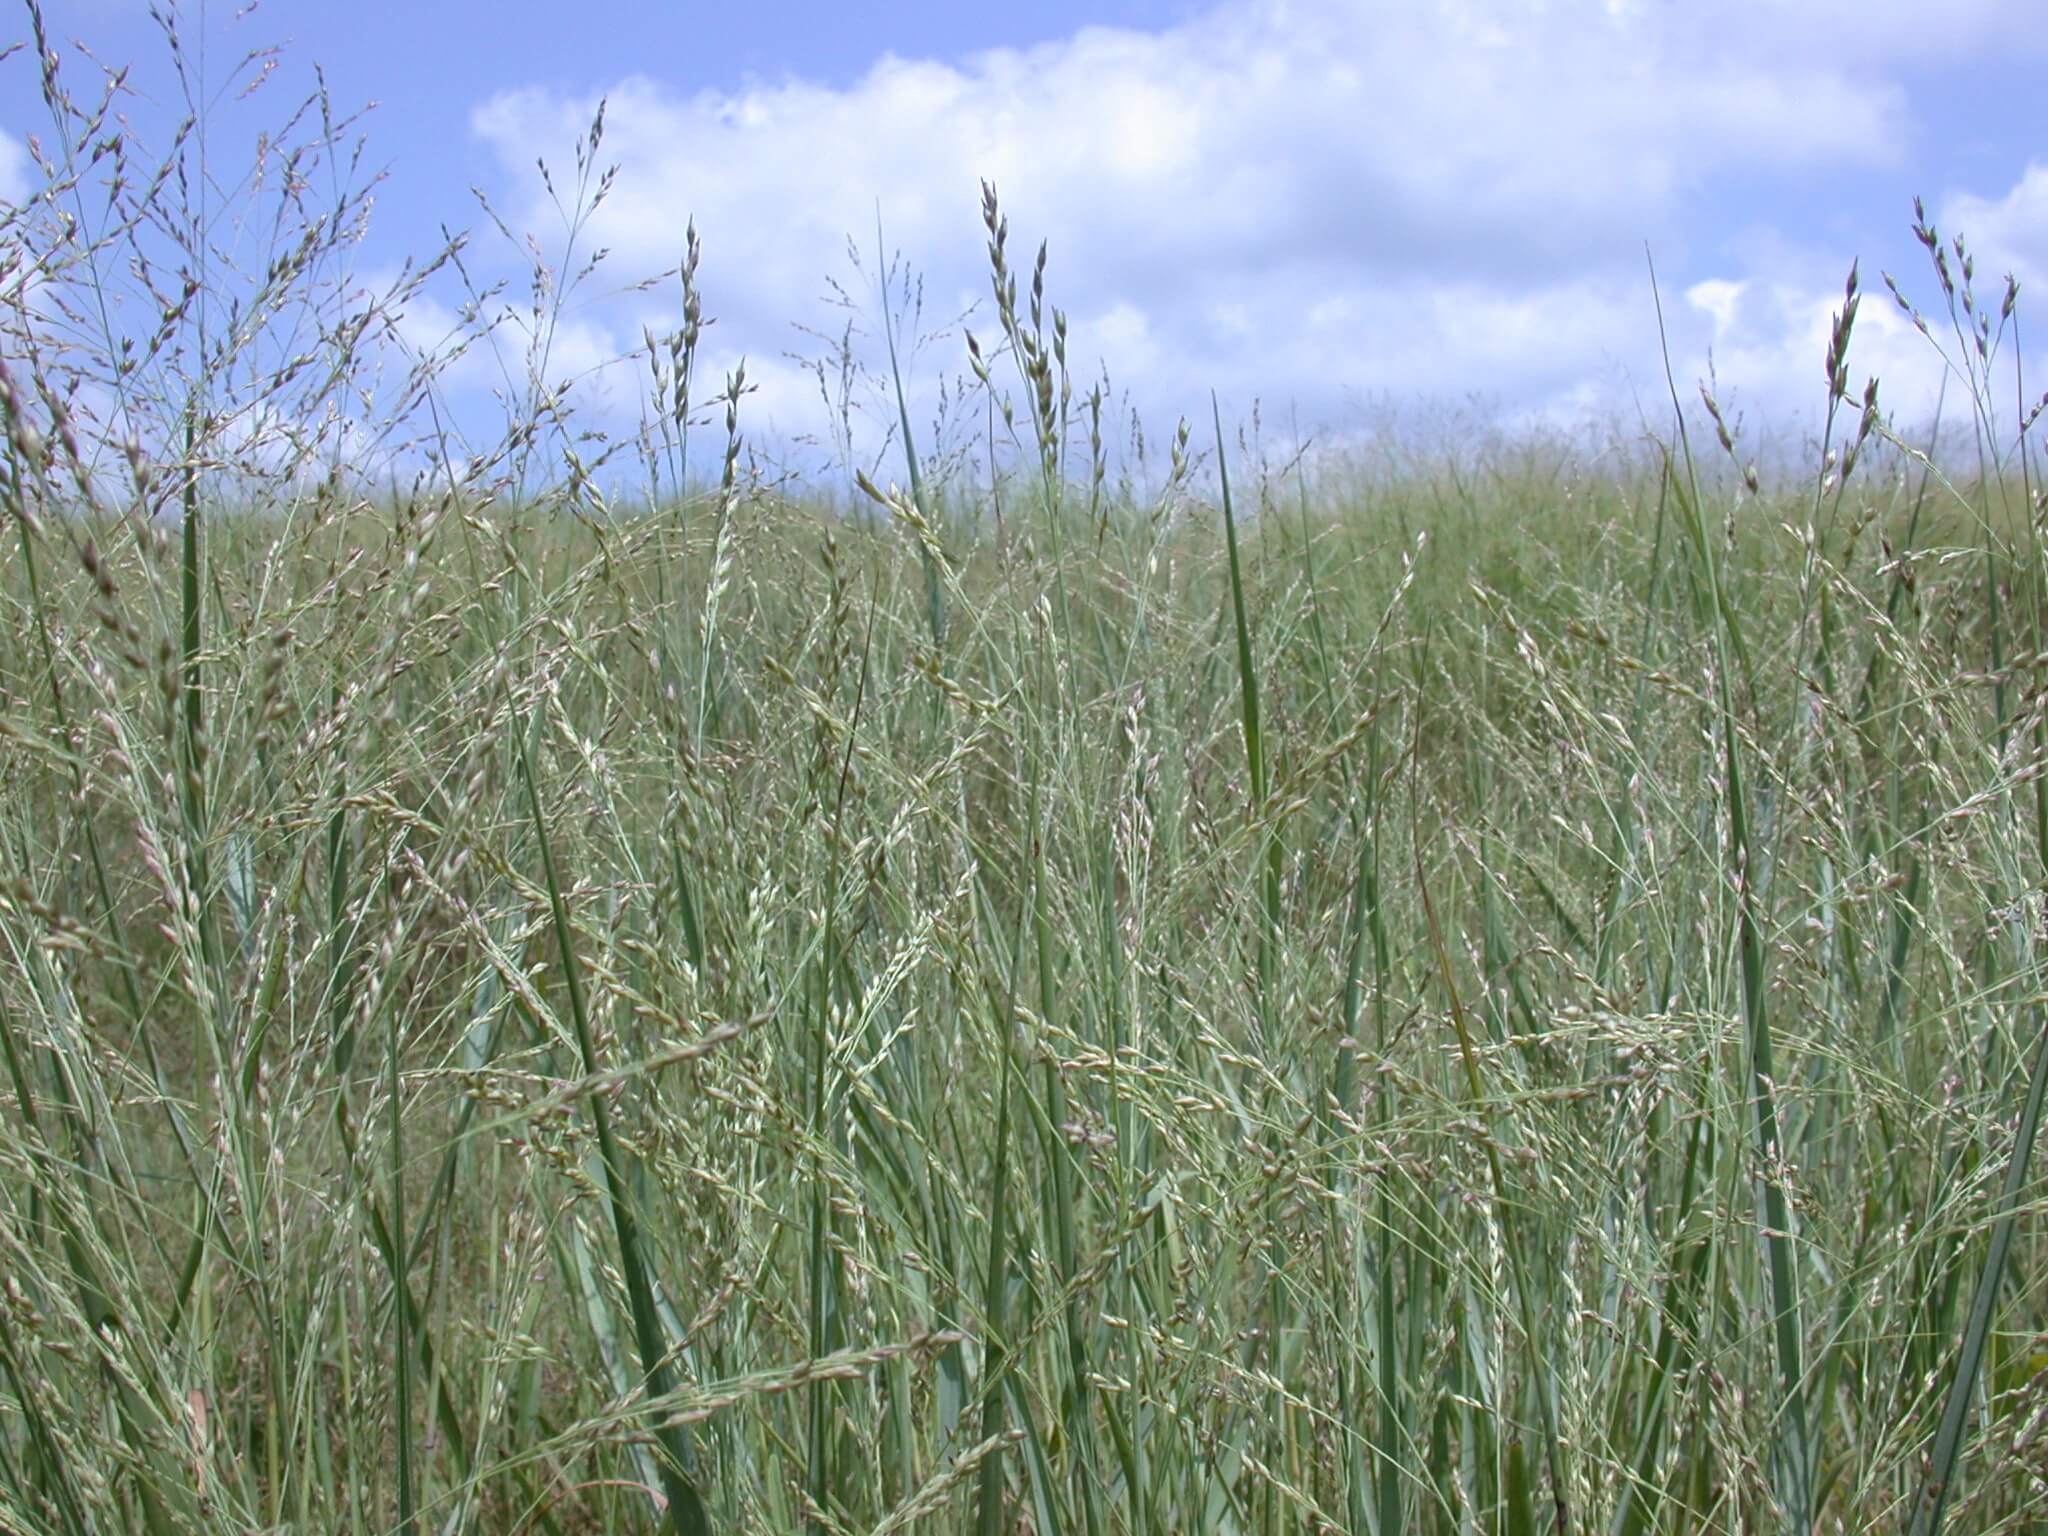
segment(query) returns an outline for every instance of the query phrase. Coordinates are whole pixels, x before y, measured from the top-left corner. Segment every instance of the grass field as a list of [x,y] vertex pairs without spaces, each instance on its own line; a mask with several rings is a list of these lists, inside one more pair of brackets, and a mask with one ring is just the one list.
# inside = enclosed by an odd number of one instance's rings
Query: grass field
[[[497,450],[362,486],[292,436],[301,379],[185,294],[144,367],[126,369],[113,331],[15,280],[36,259],[51,293],[100,294],[142,224],[105,221],[99,265],[34,242],[39,203],[10,224],[0,706],[0,1529],[36,1532],[1032,1531],[1041,1533],[2014,1531],[2048,1510],[2048,1283],[2032,1154],[2044,1087],[2048,740],[2039,488],[1996,366],[2012,307],[1977,299],[1945,234],[1928,325],[1953,357],[1960,452],[1929,459],[1849,383],[1850,294],[1828,363],[1829,429],[1804,472],[1746,477],[1696,408],[1596,454],[1541,440],[1279,470],[1209,422],[1123,487],[1096,451],[1037,268],[1019,298],[990,194],[994,304],[974,351],[1003,474],[901,456],[857,517],[748,476],[742,402],[691,385],[700,301],[686,270],[682,330],[650,341],[649,495],[615,506],[540,392]],[[304,330],[331,393],[362,333],[315,324],[339,218],[240,313]],[[147,379],[156,411],[124,462],[106,399]],[[426,372],[397,419],[432,438]]]

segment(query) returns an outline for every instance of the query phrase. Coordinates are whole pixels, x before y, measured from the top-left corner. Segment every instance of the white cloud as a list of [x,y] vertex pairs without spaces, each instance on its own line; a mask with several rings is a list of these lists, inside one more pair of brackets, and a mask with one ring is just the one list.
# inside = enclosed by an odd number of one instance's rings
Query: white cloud
[[1748,286],[1747,282],[1725,279],[1705,279],[1687,289],[1686,298],[1693,307],[1711,318],[1713,325],[1713,338],[1718,344],[1733,327],[1744,293]]
[[[1230,0],[1158,34],[1090,27],[1058,42],[943,62],[886,56],[845,89],[793,78],[685,95],[638,74],[611,88],[600,162],[619,164],[619,180],[589,233],[627,277],[674,265],[692,213],[706,243],[700,277],[721,349],[767,359],[795,344],[791,321],[829,327],[818,302],[850,236],[869,248],[879,204],[889,242],[926,276],[927,315],[958,312],[987,294],[977,183],[996,181],[1014,226],[1010,258],[1024,286],[1038,238],[1051,241],[1050,299],[1071,313],[1078,375],[1100,355],[1156,431],[1219,387],[1232,403],[1299,401],[1305,422],[1341,420],[1354,403],[1386,393],[1493,396],[1514,412],[1557,414],[1662,382],[1641,242],[1668,252],[1701,243],[1688,210],[1749,177],[1822,177],[1896,165],[1915,129],[1909,94],[1885,65],[1930,56],[1902,0],[1758,0],[1713,11],[1623,0],[1454,0],[1371,8]],[[1816,403],[1828,305],[1840,283],[1771,288],[1760,272],[1697,273],[1687,305],[1667,306],[1680,368],[1703,372],[1707,350],[1761,402]],[[480,105],[472,124],[524,189],[537,154],[560,167],[596,102],[519,89]],[[2018,24],[2020,5],[1967,0],[1943,25],[1951,41]],[[1871,349],[1902,365],[1908,350],[1872,301],[1864,310]],[[807,409],[800,373],[763,367],[779,410]],[[536,230],[560,226],[538,189],[515,213]],[[2003,218],[2038,231],[2048,192]],[[956,338],[936,355],[949,373],[966,360]],[[634,338],[646,313],[642,300],[615,333]]]
[[24,144],[3,130],[0,130],[0,202],[18,205],[26,201],[32,190],[30,176],[31,162]]
[[[1708,278],[1686,292],[1691,306],[1712,319],[1711,352],[1717,374],[1765,405],[1777,406],[1791,385],[1794,398],[1823,401],[1823,366],[1833,321],[1845,301],[1840,278],[1829,279],[1823,260],[1764,231],[1743,244],[1749,279]],[[1946,413],[1964,410],[1959,392],[1971,387],[1959,365],[1964,359],[1933,272],[1922,262],[1895,274],[1905,295],[1926,317],[1932,335],[1922,335],[1868,265],[1848,357],[1852,390],[1876,375],[1884,408],[1903,426],[1923,425],[1935,412],[1946,382]],[[1945,247],[1959,233],[1974,256],[1976,293],[1980,308],[1996,321],[2008,272],[2020,279],[2023,315],[2048,297],[2048,167],[2034,162],[2001,197],[1958,192],[1939,200],[1935,221]],[[2001,360],[1989,381],[1994,418],[2009,423],[2014,415],[2011,368]],[[2048,361],[2034,348],[2025,357],[2024,378],[2048,379]]]
[[[1728,386],[1725,405],[1755,401],[1767,409],[1778,407],[1790,396],[1818,408],[1826,399],[1825,360],[1833,325],[1845,299],[1839,284],[1830,291],[1791,283],[1709,283],[1697,284],[1693,303],[1715,305],[1712,362],[1715,377]],[[1944,368],[1933,347],[1896,308],[1888,294],[1879,289],[1863,292],[1849,347],[1850,405],[1860,404],[1862,387],[1873,374],[1880,380],[1880,405],[1906,422],[1917,422],[1932,413]]]
[[2002,198],[1990,199],[1966,192],[1944,201],[1939,225],[1944,234],[1962,232],[1968,248],[1977,252],[1977,285],[1980,295],[1998,303],[2003,291],[2003,279],[2009,272],[2038,300],[2048,299],[2048,164],[2033,161],[2016,184]]

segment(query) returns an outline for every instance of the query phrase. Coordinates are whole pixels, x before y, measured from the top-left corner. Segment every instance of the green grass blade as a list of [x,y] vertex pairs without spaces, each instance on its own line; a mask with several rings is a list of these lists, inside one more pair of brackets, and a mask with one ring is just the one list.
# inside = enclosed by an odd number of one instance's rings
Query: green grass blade
[[1992,1322],[2016,1230],[2020,1198],[2027,1184],[2033,1148],[2048,1087],[2048,1012],[2034,1006],[2037,1040],[2026,1100],[2020,1116],[1992,1230],[1990,1246],[1963,1335],[1944,1413],[1934,1442],[1929,1465],[1916,1498],[1910,1536],[1938,1536],[1960,1467],[1963,1438],[1989,1339]]
[[[665,1398],[670,1390],[670,1377],[653,1290],[622,1158],[611,1128],[604,1095],[593,1093],[582,1097],[598,1143],[622,1271],[625,1278],[645,1389],[651,1399]],[[520,772],[540,853],[560,966],[584,1073],[594,1078],[600,1069],[587,1009],[574,934],[560,885],[539,792],[528,731],[518,734]],[[709,1524],[703,1501],[686,1473],[686,1450],[680,1429],[656,1422],[653,1433],[661,1449],[660,1465],[669,1525],[681,1536],[708,1536]],[[536,705],[530,731],[537,735],[541,718]]]

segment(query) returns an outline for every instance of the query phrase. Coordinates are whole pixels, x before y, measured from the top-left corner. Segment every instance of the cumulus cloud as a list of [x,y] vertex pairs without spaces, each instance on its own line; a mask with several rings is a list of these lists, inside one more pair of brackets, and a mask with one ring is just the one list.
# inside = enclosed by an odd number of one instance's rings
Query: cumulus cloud
[[[1759,399],[1768,411],[1790,395],[1818,404],[1826,400],[1825,358],[1835,318],[1843,308],[1844,294],[1840,287],[1831,292],[1790,282],[1709,280],[1695,285],[1685,296],[1693,308],[1709,317],[1712,328],[1710,363],[1715,379],[1732,385],[1726,404]],[[1859,401],[1863,384],[1872,376],[1879,378],[1881,403],[1905,422],[1917,422],[1933,412],[1944,372],[1941,357],[1881,289],[1866,293],[1860,303],[1850,349],[1850,388]]]
[[2048,164],[2031,162],[2018,182],[2001,197],[1987,198],[1965,191],[1943,201],[1941,227],[1964,232],[1969,245],[1978,253],[1979,285],[1987,274],[2000,284],[2008,272],[2025,287],[2046,298],[2048,286]]
[[[724,363],[744,352],[769,360],[794,343],[791,322],[824,325],[819,300],[850,236],[871,248],[879,206],[889,247],[907,252],[924,277],[928,314],[962,312],[988,293],[977,184],[995,181],[1015,227],[1011,263],[1026,270],[1039,237],[1051,242],[1050,300],[1068,311],[1082,373],[1098,355],[1150,420],[1196,410],[1214,385],[1234,403],[1298,401],[1305,421],[1339,423],[1363,401],[1386,396],[1488,397],[1525,418],[1618,407],[1662,378],[1642,250],[1646,238],[1687,278],[1691,303],[1665,303],[1681,365],[1698,373],[1708,357],[1768,405],[1811,404],[1847,251],[1826,277],[1728,269],[1691,210],[1744,189],[1895,167],[1916,127],[1894,63],[1931,55],[1898,2],[1758,0],[1706,14],[1647,0],[1453,0],[1375,9],[1229,0],[1159,33],[1092,27],[1045,45],[944,61],[885,56],[844,88],[790,78],[686,94],[641,74],[610,88],[601,158],[620,173],[588,236],[627,274],[673,266],[692,213],[706,241],[701,278]],[[482,103],[471,126],[500,155],[509,186],[529,186],[536,155],[559,163],[590,122],[597,100],[523,88]],[[2038,244],[2048,185],[1969,211]],[[1966,0],[1947,21],[1950,41],[2014,25],[2014,4]],[[1917,340],[1865,306],[1870,353],[1908,371]],[[776,409],[801,415],[813,398],[796,370],[770,361],[749,370],[771,381]],[[645,300],[619,303],[590,337],[638,337]],[[516,214],[541,230],[559,219],[537,187]]]

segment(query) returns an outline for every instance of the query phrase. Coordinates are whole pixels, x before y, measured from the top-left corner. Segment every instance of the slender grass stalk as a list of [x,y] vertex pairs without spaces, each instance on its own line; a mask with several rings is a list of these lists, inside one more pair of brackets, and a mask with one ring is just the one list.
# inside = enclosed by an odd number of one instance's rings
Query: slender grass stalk
[[1946,1404],[1924,1476],[1914,1502],[1910,1536],[1938,1536],[1960,1469],[1963,1437],[1978,1384],[2016,1227],[2020,1198],[2026,1186],[2044,1099],[2048,1094],[2048,1013],[2036,1005],[2032,1009],[2037,1044],[2029,1075],[2027,1095],[2020,1114],[1991,1232],[1991,1241],[1960,1344]]
[[[912,500],[928,526],[936,528],[935,508],[928,499],[911,424],[896,343],[894,318],[890,306],[887,277],[890,269],[878,201],[876,217],[876,258],[882,278],[881,317],[901,440]],[[931,551],[919,540],[919,550],[925,581],[926,617],[933,646],[942,646],[945,638],[945,612],[937,562]]]
[[[586,1096],[585,1108],[598,1144],[621,1268],[626,1283],[646,1396],[657,1402],[670,1395],[671,1381],[650,1275],[621,1155],[611,1128],[603,1095]],[[537,734],[541,717],[537,705],[528,731],[518,734],[519,767],[540,854],[561,975],[568,997],[583,1073],[593,1078],[601,1071],[585,1001],[573,929],[560,885],[539,792],[529,734]],[[659,1463],[669,1527],[680,1536],[708,1536],[710,1527],[704,1504],[687,1472],[687,1451],[681,1430],[656,1419],[650,1427],[661,1452]]]
[[183,481],[180,571],[180,665],[178,680],[182,756],[180,780],[180,802],[185,824],[190,885],[196,907],[194,919],[211,984],[218,988],[222,958],[215,928],[208,850],[210,838],[206,797],[207,746],[200,656],[204,639],[203,570],[205,562],[204,521],[199,481],[197,405],[188,408],[185,422],[186,468]]
[[[838,915],[846,794],[867,694],[877,603],[871,598],[853,711],[850,717],[835,786],[826,877],[823,933],[818,955],[809,1046],[809,1128],[814,1166],[809,1191],[808,1314],[812,1357],[823,1358],[838,1348],[839,1273],[835,1247],[835,1223],[823,1160],[831,1137],[831,1099],[828,1075],[832,1046],[833,1007],[842,961]],[[832,1445],[834,1429],[829,1382],[817,1382],[808,1393],[808,1473],[811,1525],[821,1530],[835,1484]]]
[[[1002,1437],[1006,1394],[1001,1383],[1006,1362],[1005,1335],[1008,1272],[1010,1099],[1014,1074],[1007,1058],[999,1069],[998,1104],[994,1132],[994,1167],[991,1174],[989,1232],[982,1311],[985,1331],[982,1366],[983,1390],[981,1437],[984,1443]],[[978,1479],[976,1529],[978,1536],[995,1536],[1003,1524],[1003,1481],[999,1459],[992,1456],[982,1461]],[[1008,1020],[997,1021],[1006,1037]]]
[[1255,664],[1247,614],[1244,579],[1218,403],[1212,393],[1212,406],[1241,699],[1243,740],[1250,783],[1250,816],[1261,828],[1262,858],[1261,880],[1262,912],[1256,979],[1262,1029],[1270,1035],[1274,1025],[1272,1010],[1280,926],[1282,854],[1277,826],[1272,825],[1267,746],[1262,728],[1258,672]]
[[[1074,1478],[1088,1536],[1100,1536],[1103,1521],[1097,1488],[1101,1479],[1094,1423],[1093,1367],[1086,1328],[1075,1291],[1079,1281],[1077,1192],[1073,1153],[1062,1129],[1071,1121],[1058,1063],[1048,1055],[1042,1072],[1045,1128],[1040,1138],[1050,1176],[1041,1186],[1049,1201],[1048,1222],[1055,1242],[1056,1279],[1064,1294],[1061,1310],[1066,1346],[1066,1369],[1064,1429],[1075,1449]],[[1033,766],[1033,861],[1029,905],[1035,948],[1039,1025],[1048,1031],[1056,1028],[1062,1015],[1046,862],[1047,837],[1037,821],[1042,771]],[[1050,666],[1041,661],[1041,685],[1049,697],[1055,687]]]
[[[1686,477],[1677,481],[1675,466],[1666,465],[1684,524],[1691,534],[1697,567],[1714,620],[1712,638],[1721,662],[1715,681],[1715,703],[1722,740],[1731,881],[1737,904],[1737,938],[1759,1167],[1760,1223],[1769,1273],[1778,1394],[1777,1441],[1781,1514],[1791,1532],[1806,1533],[1813,1520],[1813,1448],[1808,1434],[1803,1333],[1793,1229],[1777,1104],[1775,1041],[1768,1010],[1767,964],[1757,886],[1761,874],[1743,771],[1742,734],[1735,712],[1728,668],[1731,656],[1745,656],[1731,599],[1722,581],[1701,512],[1697,477],[1666,349],[1665,366]],[[1665,332],[1653,265],[1651,275],[1661,338]]]
[[[1555,1384],[1534,1300],[1534,1287],[1498,1145],[1490,1133],[1482,1141],[1496,1215],[1508,1258],[1533,1394],[1537,1401],[1551,1491],[1553,1530],[1560,1536],[1572,1529],[1562,1453],[1555,1414]],[[1448,1003],[1466,1088],[1472,1107],[1491,1120],[1470,1026],[1456,982],[1422,861],[1419,833],[1415,851],[1415,873],[1431,954]]]
[[[417,1526],[413,1437],[414,1433],[412,1389],[414,1351],[408,1256],[403,1244],[393,1243],[386,1252],[392,1286],[394,1342],[393,1356],[397,1521],[399,1536],[414,1536]],[[404,1173],[402,1045],[399,1013],[394,1009],[387,1013],[386,1089],[388,1097],[388,1172],[392,1225],[401,1234],[406,1228]]]

